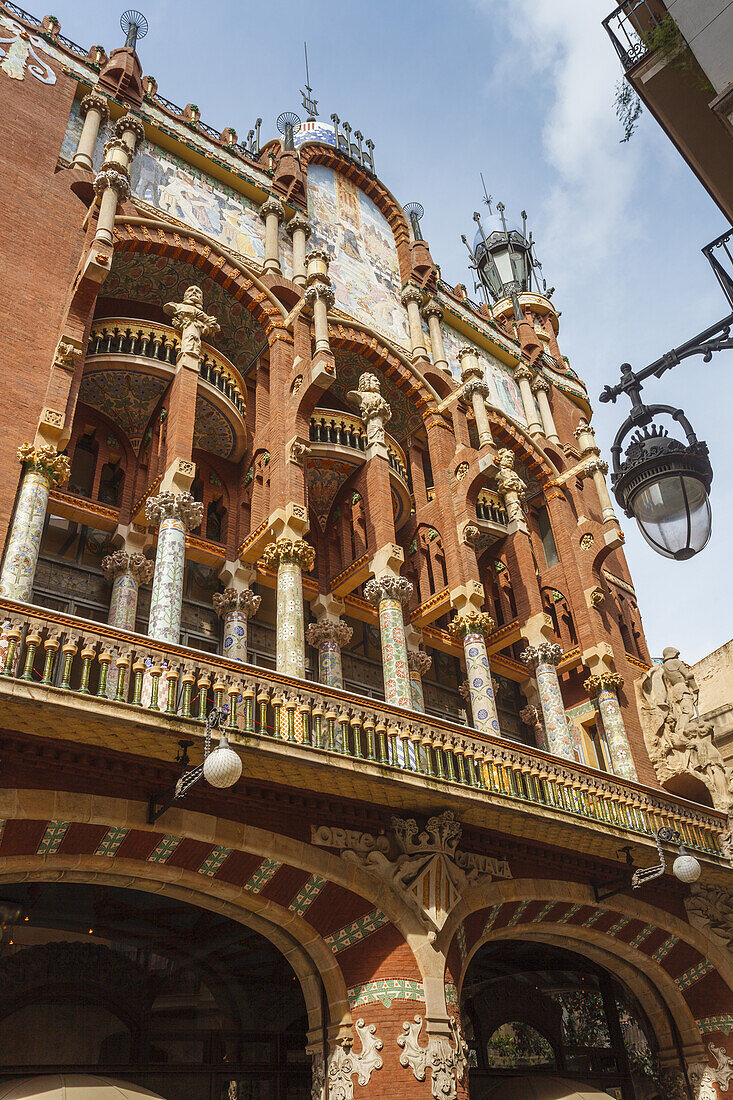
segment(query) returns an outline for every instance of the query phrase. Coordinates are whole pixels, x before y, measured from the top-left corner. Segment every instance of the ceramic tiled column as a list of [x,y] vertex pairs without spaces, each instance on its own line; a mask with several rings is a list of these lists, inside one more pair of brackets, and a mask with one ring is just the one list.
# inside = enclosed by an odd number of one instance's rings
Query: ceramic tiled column
[[62,483],[68,478],[70,471],[69,460],[63,455],[59,455],[53,446],[36,447],[25,443],[17,452],[19,461],[24,464],[24,471],[0,578],[0,595],[24,603],[31,602],[35,574],[50,490],[54,486]]
[[544,641],[535,647],[529,646],[521,655],[522,661],[534,671],[543,714],[548,750],[555,755],[574,761],[573,741],[572,734],[567,720],[556,667],[562,658],[562,647],[558,644]]
[[280,674],[305,679],[305,641],[302,572],[312,569],[315,558],[315,551],[304,539],[283,537],[265,547],[262,559],[266,567],[277,567],[277,617],[276,668]]
[[494,627],[494,622],[487,613],[475,611],[469,611],[454,618],[449,625],[449,631],[455,640],[461,641],[463,645],[474,727],[483,733],[499,736],[500,730],[486,644],[486,637]]
[[422,649],[408,651],[407,657],[411,689],[412,709],[421,713],[425,712],[424,694],[422,681],[422,677],[428,672],[432,665],[432,657]]
[[588,677],[584,684],[591,699],[595,699],[605,731],[613,769],[615,774],[630,780],[639,781],[634,763],[616,692],[623,682],[622,677],[615,673],[607,672]]
[[152,578],[155,564],[141,553],[128,553],[123,550],[118,550],[103,559],[101,565],[107,579],[112,581],[112,590],[109,615],[109,624],[116,628],[134,632],[139,590],[139,585],[148,583]]
[[203,504],[196,501],[189,492],[176,493],[167,490],[148,500],[146,507],[146,517],[149,523],[158,524],[159,529],[148,631],[149,636],[157,640],[175,644],[179,644],[185,564],[185,532],[199,526],[203,518]]
[[308,644],[317,649],[319,656],[319,681],[325,685],[341,689],[343,688],[341,649],[350,642],[353,634],[353,628],[341,620],[324,619],[309,625],[306,637]]
[[222,646],[223,656],[235,661],[247,663],[247,639],[248,619],[256,614],[261,602],[261,597],[254,594],[250,588],[238,589],[229,586],[223,593],[216,593],[212,598],[214,609],[223,620],[223,641]]
[[410,600],[414,588],[406,578],[390,574],[369,580],[364,587],[365,598],[378,606],[385,692],[385,699],[388,704],[409,709],[412,704],[411,686],[409,673],[402,606]]

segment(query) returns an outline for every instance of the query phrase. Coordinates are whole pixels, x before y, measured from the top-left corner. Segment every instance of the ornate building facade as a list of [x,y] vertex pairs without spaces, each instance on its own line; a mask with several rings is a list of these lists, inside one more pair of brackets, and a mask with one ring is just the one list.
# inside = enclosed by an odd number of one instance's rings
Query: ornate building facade
[[[652,665],[583,383],[560,351],[558,310],[542,292],[481,307],[443,280],[420,233],[375,170],[374,145],[347,123],[282,119],[282,140],[212,129],[193,103],[179,110],[143,71],[134,40],[110,53],[67,41],[55,16],[41,20],[0,3],[0,76],[4,107],[2,238],[5,432],[0,437],[2,804],[0,815],[0,1068],[7,1096],[73,1088],[83,1075],[125,1081],[129,1095],[241,1100],[612,1095],[619,1100],[722,1100],[733,1074],[733,909],[730,775],[697,711],[697,683],[674,648]],[[666,873],[663,829],[674,829],[703,872],[692,886]],[[632,887],[630,865],[657,866],[662,869]]]

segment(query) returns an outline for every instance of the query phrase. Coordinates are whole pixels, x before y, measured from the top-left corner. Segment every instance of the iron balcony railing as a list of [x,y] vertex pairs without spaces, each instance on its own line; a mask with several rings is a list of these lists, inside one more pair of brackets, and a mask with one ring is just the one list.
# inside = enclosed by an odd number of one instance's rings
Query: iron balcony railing
[[[484,736],[474,729],[304,680],[289,678],[267,670],[56,612],[0,599],[0,616],[6,621],[0,640],[0,693],[25,699],[29,708],[73,697],[99,705],[97,719],[110,719],[110,745],[114,745],[121,722],[138,723],[143,713],[160,723],[162,732],[175,721],[175,730],[187,736],[200,734],[210,707],[229,703],[228,733],[233,744],[264,751],[270,743],[286,743],[293,763],[339,766],[348,758],[352,775],[356,761],[390,779],[425,777],[450,792],[460,789],[519,808],[523,805],[571,820],[648,838],[665,825],[677,829],[688,847],[718,857],[727,825],[725,815],[503,738]],[[28,690],[18,694],[15,682],[26,684]]]
[[[334,410],[324,410],[316,408],[310,419],[309,437],[311,442],[319,444],[334,444],[365,453],[367,445],[366,429],[362,420],[354,415]],[[389,466],[407,483],[407,461],[404,451],[392,437],[385,432]]]
[[603,24],[620,59],[625,71],[631,69],[648,55],[654,48],[651,32],[662,24],[665,19],[671,18],[661,0],[626,0],[620,4],[603,20]]

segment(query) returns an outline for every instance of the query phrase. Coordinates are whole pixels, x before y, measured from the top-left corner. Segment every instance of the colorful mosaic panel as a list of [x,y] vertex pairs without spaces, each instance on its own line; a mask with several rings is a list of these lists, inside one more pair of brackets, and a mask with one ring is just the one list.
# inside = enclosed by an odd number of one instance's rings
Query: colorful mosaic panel
[[321,876],[314,873],[310,877],[300,889],[288,907],[290,911],[300,916],[303,916],[322,891],[327,881]]
[[185,530],[182,522],[177,516],[164,516],[160,525],[155,563],[148,632],[150,637],[156,640],[176,644],[180,641],[181,610],[185,565]]
[[125,433],[135,453],[139,452],[145,430],[156,407],[168,384],[168,379],[138,371],[90,370],[83,375],[79,394],[80,400],[105,415]]
[[614,773],[622,777],[637,782],[638,778],[621,712],[615,692],[604,689],[599,694],[597,698],[598,705],[606,735]]
[[58,821],[50,821],[47,826],[43,836],[39,843],[36,854],[41,855],[51,855],[57,852],[69,827],[70,822]]
[[115,628],[134,631],[138,598],[139,586],[137,579],[130,572],[118,572],[114,578],[110,603],[109,624]]
[[422,982],[401,978],[394,979],[384,979],[356,986],[348,990],[350,1005],[352,1009],[365,1005],[380,1003],[386,1008],[390,1008],[394,1000],[415,1001],[424,1002],[425,998]]
[[661,963],[666,957],[678,941],[678,937],[672,935],[657,948],[651,956],[656,962]]
[[335,955],[347,948],[352,946],[378,930],[389,922],[387,916],[375,909],[326,937],[325,941]]
[[325,641],[318,647],[319,678],[320,682],[326,685],[343,690],[343,678],[341,654],[341,647],[335,641]]
[[638,949],[654,930],[653,926],[645,925],[640,931],[632,940],[630,944],[631,947]]
[[312,228],[311,247],[327,249],[331,257],[329,269],[338,307],[381,332],[405,347],[409,347],[409,337],[405,310],[400,300],[402,285],[394,236],[387,220],[375,204],[349,180],[323,165],[311,164],[308,169],[308,212]]
[[559,923],[568,923],[583,906],[581,904],[575,903],[570,907],[564,915],[560,918]]
[[631,922],[629,918],[620,917],[607,931],[608,935],[616,936],[622,930]]
[[0,579],[0,596],[24,603],[30,602],[49,494],[49,481],[38,471],[28,470],[23,477]]
[[223,623],[223,654],[228,659],[247,663],[247,632],[248,616],[243,612],[237,609],[226,612]]
[[467,674],[470,691],[474,727],[483,733],[499,736],[500,730],[494,693],[484,635],[469,633],[464,636],[464,650]]
[[447,325],[443,325],[442,329],[445,352],[453,376],[460,382],[461,370],[458,352],[461,347],[468,345],[472,346],[484,371],[484,376],[490,391],[487,402],[525,427],[527,423],[520,391],[512,373],[485,350],[463,335]]
[[148,862],[164,864],[177,848],[179,846],[181,838],[173,835],[165,835],[160,840],[148,857]]
[[119,827],[111,827],[100,842],[95,852],[95,855],[113,857],[116,853],[129,831],[127,828]]
[[214,847],[198,870],[199,873],[212,877],[216,875],[224,862],[231,853],[233,849],[220,845]]
[[589,927],[593,925],[604,916],[605,916],[607,911],[602,909],[598,909],[591,914],[583,923],[583,927]]
[[716,1032],[729,1035],[733,1029],[733,1016],[729,1015],[721,1015],[703,1018],[696,1021],[700,1030],[703,1035],[707,1035]]
[[398,600],[387,598],[379,601],[379,615],[385,697],[386,704],[409,709],[411,704],[411,692],[402,606]]
[[302,679],[305,677],[305,657],[304,614],[301,566],[294,562],[281,561],[278,567],[277,584],[277,671],[282,674]]
[[457,986],[453,983],[446,983],[445,988],[445,997],[447,1005],[458,1005],[458,995]]
[[196,408],[193,443],[194,447],[225,458],[229,458],[233,455],[235,448],[235,438],[234,431],[228,420],[216,406],[199,394],[196,400]]
[[457,946],[462,959],[464,962],[468,954],[466,935],[464,926],[462,923],[458,929],[456,936],[457,936]]
[[675,978],[675,982],[680,990],[684,991],[691,987],[712,971],[714,970],[714,965],[710,962],[706,960],[702,961],[690,968],[681,975]]
[[246,890],[253,893],[258,894],[264,889],[282,865],[281,861],[269,858],[265,858],[261,864],[249,879],[244,888]]
[[331,509],[339,491],[357,467],[344,460],[319,457],[311,460],[307,464],[306,473],[308,500],[309,507],[315,514],[322,531],[325,531]]

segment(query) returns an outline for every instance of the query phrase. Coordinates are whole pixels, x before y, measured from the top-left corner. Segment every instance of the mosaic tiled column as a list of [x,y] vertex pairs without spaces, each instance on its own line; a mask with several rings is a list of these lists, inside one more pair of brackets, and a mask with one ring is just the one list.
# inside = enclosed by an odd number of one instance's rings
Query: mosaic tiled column
[[607,672],[588,677],[584,684],[591,699],[595,699],[605,731],[614,773],[629,780],[639,781],[634,763],[616,692],[623,682],[622,677],[614,673]]
[[454,618],[449,625],[449,631],[453,638],[463,644],[474,727],[483,733],[499,736],[500,730],[486,644],[486,637],[494,627],[494,623],[490,616],[483,612],[471,611]]
[[31,602],[35,574],[50,489],[68,478],[70,471],[69,460],[52,446],[35,447],[25,443],[17,452],[18,458],[25,467],[0,578],[0,595],[24,603]]
[[116,628],[134,632],[139,590],[139,585],[148,583],[152,578],[155,564],[141,553],[128,553],[123,550],[118,550],[103,559],[101,565],[106,578],[112,581],[112,590],[108,623]]
[[547,740],[542,722],[541,716],[536,707],[532,704],[527,704],[519,713],[520,720],[529,727],[534,736],[537,747],[546,751],[549,751]]
[[422,678],[432,666],[432,657],[422,649],[408,651],[407,658],[411,689],[412,709],[421,713],[425,713],[424,693],[423,689]]
[[414,588],[407,579],[396,575],[387,574],[368,581],[364,588],[365,599],[379,606],[379,615],[385,699],[388,704],[409,709],[412,704],[411,686],[407,658],[407,652],[402,605],[410,600]]
[[312,568],[315,558],[315,550],[303,539],[281,538],[266,547],[261,559],[267,567],[277,567],[277,625],[276,668],[279,673],[301,679],[305,679],[305,642],[303,594],[302,589],[302,570],[308,571]]
[[179,644],[185,564],[185,532],[199,526],[203,518],[203,504],[196,501],[189,492],[176,493],[165,490],[155,497],[149,499],[146,505],[146,517],[149,523],[159,524],[159,529],[148,631],[149,636],[157,640],[175,644]]
[[238,590],[230,586],[222,593],[213,594],[212,601],[215,611],[223,620],[223,656],[235,661],[247,663],[247,635],[248,619],[256,614],[261,604],[261,597],[248,588]]
[[354,629],[341,620],[324,619],[309,625],[306,636],[308,644],[317,649],[319,656],[319,681],[328,686],[343,689],[343,681],[341,649],[350,642]]
[[558,643],[542,642],[538,646],[525,649],[521,656],[522,661],[534,671],[544,719],[548,751],[563,758],[574,760],[573,741],[564,706],[556,667],[562,658],[562,648]]

